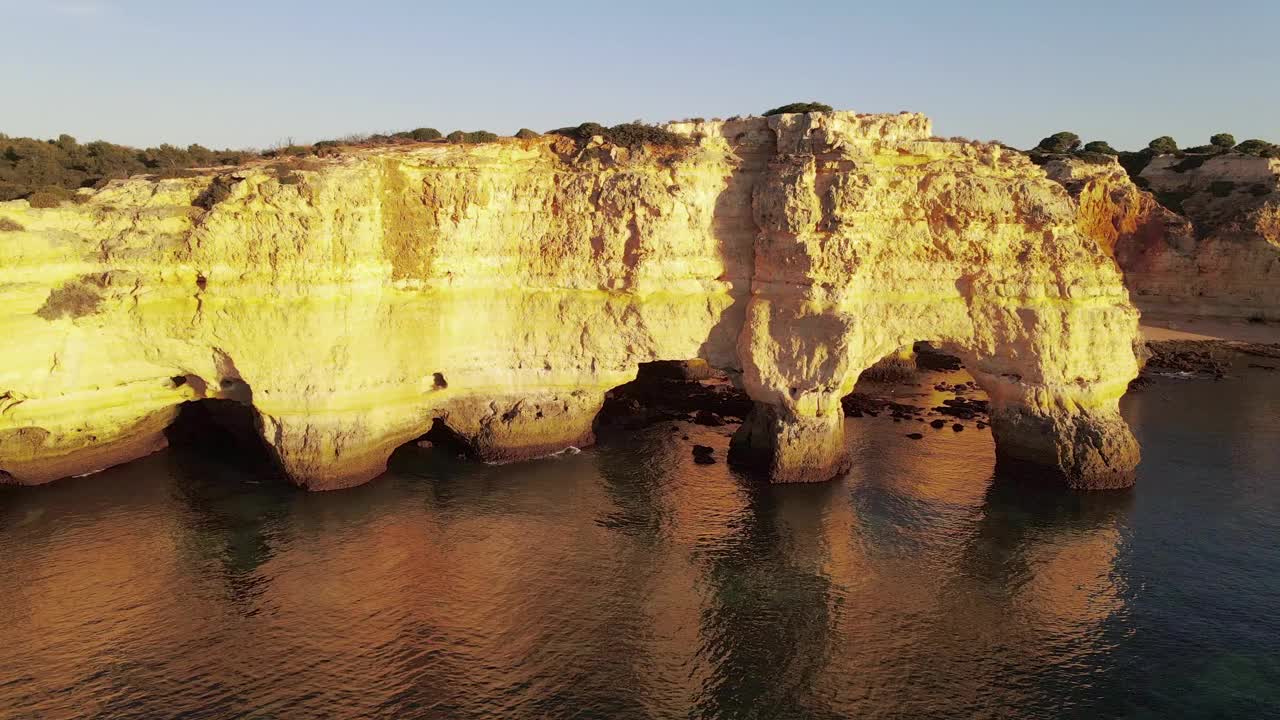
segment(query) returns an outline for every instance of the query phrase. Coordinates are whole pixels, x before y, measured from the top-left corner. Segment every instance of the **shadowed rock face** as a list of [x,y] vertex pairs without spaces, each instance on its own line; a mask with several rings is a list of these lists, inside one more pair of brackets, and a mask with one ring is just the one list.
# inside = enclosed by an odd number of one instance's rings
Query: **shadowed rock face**
[[1137,320],[1111,259],[1076,224],[1076,207],[1065,191],[1020,155],[995,146],[933,141],[924,116],[824,113],[669,126],[698,140],[691,150],[628,150],[549,137],[472,146],[425,145],[409,150],[361,150],[283,175],[268,167],[241,168],[202,178],[118,182],[77,204],[37,211],[23,202],[0,203],[0,214],[24,228],[0,234],[0,335],[22,339],[0,359],[0,469],[16,483],[42,482],[123,462],[164,446],[163,431],[182,402],[211,398],[251,404],[259,432],[293,482],[313,490],[351,486],[381,473],[392,450],[440,422],[482,459],[515,460],[587,443],[605,392],[634,378],[640,362],[696,358],[740,374],[755,408],[734,439],[733,455],[779,481],[826,480],[846,466],[839,402],[864,369],[896,348],[924,338],[963,358],[989,396],[1000,455],[1049,469],[1073,487],[1114,487],[1128,484],[1139,453],[1116,404],[1136,369]]
[[1077,200],[1082,231],[1096,237],[1120,265],[1134,301],[1143,312],[1155,315],[1280,320],[1280,160],[1232,154],[1213,156],[1156,156],[1140,175],[1141,190],[1118,164],[1090,164],[1065,155],[1044,165],[1049,176],[1063,184]]

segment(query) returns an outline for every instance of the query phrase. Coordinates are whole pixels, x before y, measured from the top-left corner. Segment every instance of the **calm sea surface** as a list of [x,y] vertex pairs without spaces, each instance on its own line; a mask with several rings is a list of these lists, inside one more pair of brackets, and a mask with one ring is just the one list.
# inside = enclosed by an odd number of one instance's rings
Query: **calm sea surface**
[[[1069,718],[1280,717],[1280,374],[1245,369],[1222,382],[1163,380],[1123,402],[1145,452],[1138,486],[1131,492],[1079,494],[1040,491],[995,475],[991,434],[970,425],[960,433],[877,417],[847,421],[855,470],[843,481],[807,486],[759,486],[735,475],[723,462],[728,428],[657,425],[577,454],[499,467],[452,460],[436,450],[403,449],[387,475],[357,490],[317,494],[294,491],[231,465],[171,450],[88,478],[0,492],[0,718],[787,718],[908,717]],[[719,465],[693,464],[692,442],[715,446]]]

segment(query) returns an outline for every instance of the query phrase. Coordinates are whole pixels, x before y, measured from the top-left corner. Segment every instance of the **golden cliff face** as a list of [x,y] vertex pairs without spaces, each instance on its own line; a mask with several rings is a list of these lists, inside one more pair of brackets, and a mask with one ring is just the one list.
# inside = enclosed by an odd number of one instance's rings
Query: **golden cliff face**
[[1179,158],[1171,155],[1155,157],[1139,176],[1140,189],[1117,163],[1091,164],[1069,157],[1052,160],[1044,166],[1049,176],[1063,184],[1079,202],[1079,216],[1083,231],[1098,237],[1120,266],[1136,305],[1151,315],[1200,316],[1280,320],[1280,160],[1237,155]]
[[1056,469],[1073,486],[1125,485],[1137,460],[1137,447],[1115,408],[1135,372],[1136,317],[1113,263],[1075,224],[1075,207],[1064,190],[1021,156],[988,146],[932,141],[924,116],[827,113],[670,126],[698,140],[691,150],[623,149],[556,138],[362,151],[297,167],[255,166],[190,179],[118,182],[76,204],[38,211],[21,201],[0,204],[0,217],[21,229],[0,231],[0,334],[12,340],[0,364],[0,469],[11,482],[36,483],[97,470],[156,450],[182,402],[212,397],[252,405],[263,437],[295,483],[315,490],[350,486],[380,474],[391,451],[441,421],[487,460],[520,459],[591,441],[591,426],[606,391],[633,378],[642,361],[697,358],[737,371],[758,407],[735,438],[735,454],[781,481],[830,479],[844,464],[839,402],[862,370],[909,341],[932,340],[963,356],[994,400],[993,427],[1002,456]]

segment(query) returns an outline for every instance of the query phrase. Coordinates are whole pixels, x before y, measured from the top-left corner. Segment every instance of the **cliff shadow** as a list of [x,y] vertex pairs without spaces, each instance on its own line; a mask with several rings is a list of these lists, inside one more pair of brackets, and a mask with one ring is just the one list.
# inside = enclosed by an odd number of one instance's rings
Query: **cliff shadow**
[[698,354],[714,367],[740,373],[743,366],[737,354],[737,343],[745,322],[746,312],[752,293],[752,284],[755,272],[755,248],[760,229],[754,217],[753,200],[756,185],[767,168],[769,160],[777,156],[777,138],[771,129],[751,129],[744,125],[741,129],[733,130],[726,124],[726,136],[735,158],[736,164],[714,204],[711,229],[725,271],[717,280],[731,284],[730,295],[733,302],[722,311],[718,321],[711,329]]
[[[1041,476],[1044,469],[1001,461],[997,465],[984,497],[976,529],[963,552],[961,563],[965,575],[985,583],[998,596],[1010,601],[1026,585],[1052,566],[1045,556],[1054,553],[1072,553],[1081,573],[1069,578],[1078,583],[1086,577],[1103,577],[1110,573],[1120,538],[1117,528],[1132,509],[1134,495],[1131,490],[1084,492],[1064,487]],[[1063,588],[1063,593],[1076,593],[1079,584]]]
[[826,668],[839,612],[838,590],[823,565],[822,533],[814,531],[841,486],[832,483],[783,487],[747,483],[742,486],[746,506],[731,520],[729,533],[698,548],[708,597],[700,619],[698,656],[711,670],[692,716],[709,718],[828,717],[814,698],[814,687]]

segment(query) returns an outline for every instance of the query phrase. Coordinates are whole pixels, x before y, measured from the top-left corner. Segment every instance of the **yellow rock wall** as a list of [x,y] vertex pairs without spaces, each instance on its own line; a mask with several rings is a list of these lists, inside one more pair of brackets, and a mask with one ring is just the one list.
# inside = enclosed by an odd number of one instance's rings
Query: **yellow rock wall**
[[628,150],[594,142],[582,149],[565,138],[350,151],[342,157],[283,168],[265,164],[186,179],[122,181],[56,209],[34,210],[23,201],[0,203],[0,216],[21,228],[0,234],[0,471],[12,482],[36,483],[99,469],[163,447],[163,430],[184,401],[220,397],[253,405],[263,438],[294,482],[314,490],[350,486],[380,474],[391,451],[441,421],[486,459],[513,460],[590,442],[592,422],[606,391],[633,378],[640,362],[701,357],[718,367],[739,371],[757,409],[735,439],[735,455],[782,481],[828,479],[844,465],[839,402],[864,368],[913,339],[932,340],[964,356],[995,401],[993,427],[1003,457],[1049,467],[1073,486],[1124,485],[1137,461],[1137,447],[1115,408],[1135,371],[1136,314],[1107,255],[1075,223],[1075,203],[1036,166],[997,147],[934,141],[924,116],[824,113],[669,126],[698,140],[690,150]]

